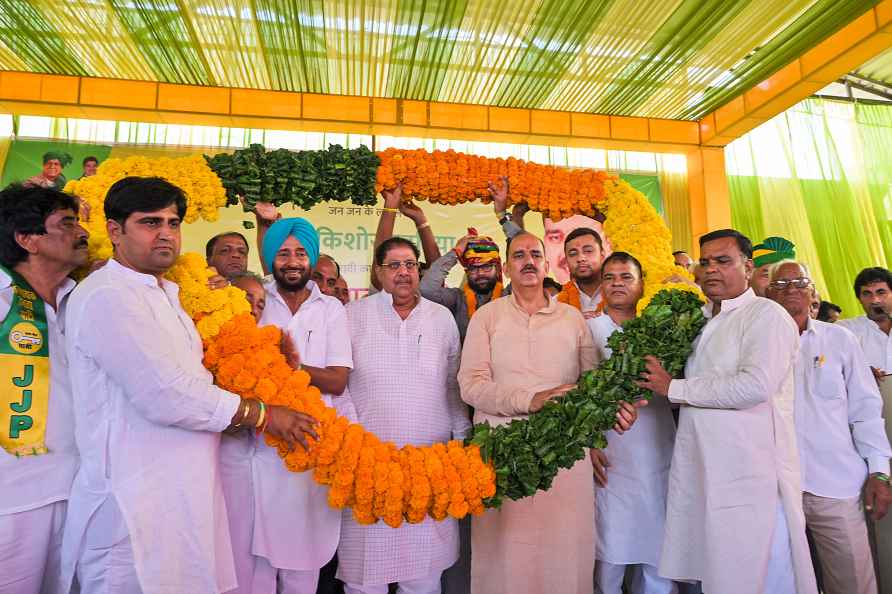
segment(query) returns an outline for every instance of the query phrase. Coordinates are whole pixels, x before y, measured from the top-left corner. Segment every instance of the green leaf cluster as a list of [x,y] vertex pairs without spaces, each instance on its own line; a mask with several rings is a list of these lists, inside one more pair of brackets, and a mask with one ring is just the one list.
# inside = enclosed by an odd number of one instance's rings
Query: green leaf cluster
[[220,179],[227,193],[227,205],[239,204],[239,196],[244,198],[248,209],[258,202],[270,202],[277,206],[290,203],[306,211],[324,200],[350,201],[358,205],[374,205],[376,201],[375,180],[380,161],[377,155],[364,145],[354,149],[346,149],[338,145],[331,145],[324,150],[291,151],[286,149],[266,150],[261,144],[253,144],[230,154],[219,154],[212,157],[205,156],[207,163]]
[[499,507],[505,497],[515,500],[549,489],[560,468],[570,468],[585,455],[585,448],[602,448],[607,446],[605,433],[613,427],[620,402],[652,397],[651,393],[641,389],[634,383],[645,369],[644,357],[650,355],[657,357],[672,376],[679,376],[693,348],[693,342],[706,323],[700,298],[691,292],[678,290],[664,290],[657,293],[640,316],[623,324],[623,332],[616,332],[607,340],[613,354],[597,368],[582,374],[576,387],[559,400],[550,401],[538,412],[526,418],[495,427],[485,423],[475,425],[472,435],[467,441],[480,447],[484,460],[493,462],[496,474],[496,494],[484,502],[487,507]]

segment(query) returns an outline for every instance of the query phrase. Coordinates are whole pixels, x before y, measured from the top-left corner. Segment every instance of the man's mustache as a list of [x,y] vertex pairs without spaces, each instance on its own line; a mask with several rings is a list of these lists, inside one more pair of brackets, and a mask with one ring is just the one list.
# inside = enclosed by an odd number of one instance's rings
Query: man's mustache
[[523,267],[521,271],[522,273],[529,272],[536,272],[536,270],[535,266],[529,265]]

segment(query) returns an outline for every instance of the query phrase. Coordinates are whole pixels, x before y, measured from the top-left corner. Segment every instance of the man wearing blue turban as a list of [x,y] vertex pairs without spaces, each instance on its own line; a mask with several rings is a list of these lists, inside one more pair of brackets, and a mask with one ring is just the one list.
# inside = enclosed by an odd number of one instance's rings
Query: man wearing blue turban
[[[320,569],[333,557],[339,542],[341,513],[327,504],[327,489],[313,482],[312,473],[292,473],[282,464],[277,451],[247,432],[223,438],[221,467],[239,588],[233,591],[238,594],[277,591],[284,594],[299,594],[316,591]],[[310,276],[319,258],[319,236],[314,226],[305,218],[279,219],[264,232],[260,251],[264,267],[272,272],[273,279],[265,283],[266,305],[258,324],[278,326],[283,332],[283,347],[292,366],[305,370],[328,404],[355,421],[355,410],[345,389],[353,361],[345,309],[337,299],[323,294]]]

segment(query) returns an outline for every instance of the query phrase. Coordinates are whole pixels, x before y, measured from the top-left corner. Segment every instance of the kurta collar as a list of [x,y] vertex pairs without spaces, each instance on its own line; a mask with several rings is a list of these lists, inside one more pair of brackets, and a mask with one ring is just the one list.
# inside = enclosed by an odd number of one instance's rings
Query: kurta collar
[[[57,290],[56,295],[56,300],[57,306],[62,303],[63,299],[75,288],[76,282],[69,277],[64,280]],[[4,270],[0,269],[0,290],[8,288],[12,285],[12,279]]]
[[[721,308],[719,314],[727,313],[745,306],[754,301],[757,297],[751,287],[746,289],[742,294],[734,298],[721,301]],[[708,302],[707,305],[711,311],[712,302]],[[710,315],[709,317],[714,317]]]
[[[265,283],[264,287],[267,294],[272,296],[273,299],[288,307],[288,306],[284,299],[278,291],[278,285],[274,277]],[[310,291],[310,295],[301,306],[301,307],[317,300],[321,300],[323,296],[315,281],[309,280],[305,287]]]
[[103,268],[107,268],[110,273],[124,278],[125,280],[155,288],[159,288],[174,297],[178,297],[179,287],[176,283],[163,278],[159,279],[153,275],[142,273],[121,264],[112,257],[106,263]]
[[401,322],[407,321],[420,314],[419,313],[422,309],[425,299],[418,293],[418,303],[412,310],[405,320],[400,318],[393,306],[393,296],[386,291],[382,290],[374,296],[380,300],[382,305],[388,314],[392,316]]
[[[543,314],[547,315],[556,311],[558,302],[556,297],[548,297],[546,293],[547,302],[546,306],[535,313],[534,315]],[[512,291],[509,298],[513,307],[518,311],[525,315],[529,315],[519,304],[517,300],[516,293]]]

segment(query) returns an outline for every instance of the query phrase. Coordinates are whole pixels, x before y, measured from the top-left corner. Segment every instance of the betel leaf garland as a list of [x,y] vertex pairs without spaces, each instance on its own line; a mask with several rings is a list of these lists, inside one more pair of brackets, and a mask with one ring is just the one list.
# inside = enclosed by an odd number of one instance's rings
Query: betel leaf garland
[[358,205],[374,205],[376,201],[375,178],[381,159],[365,146],[354,149],[346,149],[338,145],[331,145],[325,150],[292,151],[286,149],[266,150],[262,145],[254,144],[229,154],[222,153],[211,157],[205,156],[208,165],[217,174],[226,190],[228,205],[238,204],[241,196],[249,209],[258,202],[269,202],[275,205],[292,204],[306,210],[325,200],[349,201]]
[[675,378],[682,372],[686,361],[693,349],[693,341],[706,323],[701,307],[702,302],[696,293],[680,290],[662,290],[656,294],[640,316],[623,324],[623,332],[616,332],[607,340],[613,354],[597,368],[581,375],[576,387],[559,400],[550,401],[538,412],[525,419],[494,427],[487,423],[477,424],[467,443],[479,446],[484,461],[492,461],[496,472],[496,495],[484,501],[485,507],[499,507],[504,497],[515,500],[549,489],[560,468],[570,468],[585,455],[585,448],[602,448],[608,445],[604,433],[613,427],[620,400],[630,402],[640,398],[648,399],[653,395],[634,384],[645,367],[644,356],[653,355],[662,361],[666,370]]

